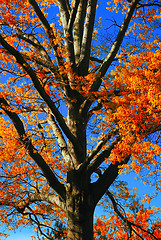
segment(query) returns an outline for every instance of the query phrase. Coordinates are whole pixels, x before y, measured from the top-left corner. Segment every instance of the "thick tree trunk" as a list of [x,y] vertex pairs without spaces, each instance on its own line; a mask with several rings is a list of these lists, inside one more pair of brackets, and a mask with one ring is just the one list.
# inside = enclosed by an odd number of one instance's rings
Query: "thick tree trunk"
[[66,198],[67,220],[67,240],[93,240],[93,220],[94,206],[92,194],[90,188],[90,176],[87,171],[83,171],[79,170],[80,165],[86,160],[86,116],[81,116],[79,102],[75,102],[77,103],[72,103],[69,107],[69,111],[67,119],[68,119],[68,126],[71,132],[75,137],[78,141],[78,146],[74,146],[68,139],[68,150],[71,156],[71,160],[68,165],[67,181],[66,190]]
[[78,209],[79,213],[77,213],[74,209],[73,213],[69,212],[68,211],[67,229],[67,239],[70,240],[93,240],[93,211],[90,210],[85,207],[80,207],[83,209]]
[[92,196],[88,190],[89,182],[85,176],[84,177],[80,176],[76,176],[72,173],[71,175],[70,173],[70,180],[67,185],[67,197],[66,201],[67,211],[67,239],[70,240],[78,239],[81,240],[92,240],[93,238],[93,219],[94,207],[93,200]]

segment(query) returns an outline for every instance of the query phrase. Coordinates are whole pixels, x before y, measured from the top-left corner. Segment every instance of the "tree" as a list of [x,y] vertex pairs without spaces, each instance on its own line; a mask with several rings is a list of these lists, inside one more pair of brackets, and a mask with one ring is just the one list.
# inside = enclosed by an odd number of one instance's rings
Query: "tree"
[[[0,144],[1,180],[0,199],[2,223],[10,221],[9,228],[12,229],[12,219],[16,226],[35,223],[39,232],[47,239],[55,239],[57,229],[57,238],[66,238],[63,222],[67,219],[67,239],[93,239],[93,216],[94,210],[100,199],[106,194],[111,201],[114,209],[120,220],[119,224],[125,223],[129,230],[129,235],[126,234],[127,239],[158,239],[161,234],[158,229],[159,221],[152,225],[153,232],[147,229],[149,225],[143,224],[145,219],[135,222],[135,215],[124,215],[118,205],[114,196],[109,189],[121,172],[131,170],[143,173],[151,183],[153,178],[160,175],[159,155],[160,151],[160,99],[161,55],[159,38],[156,33],[159,24],[160,1],[154,0],[110,1],[108,9],[108,13],[118,11],[123,20],[121,25],[111,17],[111,24],[109,29],[113,26],[117,28],[117,33],[110,36],[103,29],[101,18],[95,20],[97,5],[97,0],[79,0],[71,1],[54,0],[42,1],[28,0],[14,1],[2,0],[0,4],[1,26],[0,43],[2,84],[1,82],[0,105],[1,109]],[[56,225],[52,226],[53,219],[62,219],[62,223]],[[157,190],[160,190],[160,182],[156,181]],[[146,219],[153,213],[149,212]]]

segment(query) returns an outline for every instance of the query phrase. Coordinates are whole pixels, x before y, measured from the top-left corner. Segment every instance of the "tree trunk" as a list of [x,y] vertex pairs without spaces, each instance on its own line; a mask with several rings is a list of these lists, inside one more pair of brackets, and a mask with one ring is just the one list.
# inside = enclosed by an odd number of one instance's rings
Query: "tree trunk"
[[72,214],[68,212],[67,229],[67,239],[70,240],[93,240],[93,212],[89,211],[89,209],[85,208],[80,210],[79,214],[75,213],[75,210]]
[[74,146],[68,139],[68,150],[71,157],[71,161],[69,162],[67,175],[66,196],[67,223],[67,240],[93,240],[93,219],[94,207],[92,194],[90,188],[90,175],[85,171],[79,171],[79,167],[86,159],[86,115],[85,117],[80,114],[80,106],[79,102],[75,102],[70,105],[68,111],[69,109],[67,120],[68,118],[68,126],[71,132],[75,137],[78,141],[78,146]]
[[[72,181],[68,182],[67,187],[67,196],[66,200],[67,212],[67,239],[70,240],[92,240],[93,238],[93,220],[94,206],[92,196],[88,190],[87,187],[89,185],[84,177],[80,176],[73,176],[76,173],[72,173]],[[85,189],[82,187],[86,185]]]

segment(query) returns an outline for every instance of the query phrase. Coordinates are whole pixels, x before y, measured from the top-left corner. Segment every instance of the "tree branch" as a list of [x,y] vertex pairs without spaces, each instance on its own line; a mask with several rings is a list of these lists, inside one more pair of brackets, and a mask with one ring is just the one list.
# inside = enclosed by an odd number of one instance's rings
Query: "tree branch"
[[118,206],[118,204],[115,200],[112,194],[107,189],[107,192],[106,192],[111,201],[113,205],[114,210],[117,214],[124,222],[125,223],[127,224],[130,230],[130,232],[133,231],[142,239],[143,239],[140,235],[136,233],[136,231],[131,227],[133,226],[138,228],[144,232],[148,233],[150,235],[155,239],[157,240],[157,238],[149,231],[144,229],[140,226],[130,221],[125,217],[123,215],[119,210],[117,206]]
[[42,56],[44,58],[48,61],[52,63],[51,59],[50,58],[50,57],[47,52],[37,39],[36,37],[31,34],[28,34],[24,32],[18,27],[14,25],[9,27],[13,27],[11,28],[16,31],[16,33],[17,37],[27,42],[33,46],[37,49],[39,50],[39,52]]
[[[116,138],[110,146],[96,157],[96,159],[94,159],[92,163],[88,166],[88,170],[87,170],[90,175],[94,172],[95,172],[97,168],[101,165],[101,162],[102,164],[104,160],[110,156],[111,152],[116,144],[117,144],[120,139],[122,139],[119,137],[121,136],[117,137]],[[101,145],[98,145],[93,153],[89,158],[88,160],[94,157],[97,153],[102,147],[105,143],[103,143],[108,141],[108,135],[107,138],[103,139],[105,140],[99,144]]]
[[71,19],[71,14],[73,17],[73,10],[71,13],[71,8],[69,12],[69,2],[67,1],[62,0],[58,0],[59,11],[60,11],[63,27],[65,39],[64,39],[66,47],[67,47],[68,53],[67,59],[70,63],[74,63],[72,65],[73,68],[75,65],[75,59],[74,50],[73,41],[73,37],[71,29],[70,30],[68,26]]
[[37,232],[38,239],[40,239],[38,235],[39,235],[38,232],[39,233],[47,239],[51,240],[51,237],[47,234],[45,234],[45,230],[44,232],[42,228],[47,227],[48,231],[49,229],[55,232],[55,230],[50,226],[45,225],[47,224],[42,223],[42,221],[39,221],[39,219],[37,215],[38,214],[35,214],[31,207],[28,207],[28,210],[31,212],[23,213],[23,215],[27,215],[29,216],[29,220],[35,224],[36,224],[37,228]]
[[129,160],[131,156],[132,155],[128,155],[121,163],[119,162],[117,162],[114,164],[111,163],[109,166],[99,178],[96,182],[92,183],[91,182],[91,187],[93,194],[94,203],[97,204],[98,202],[108,189],[117,177],[118,176],[119,168],[122,164],[126,164]]
[[70,14],[70,19],[69,17],[67,32],[68,30],[69,34],[72,34],[73,25],[75,20],[78,8],[80,1],[81,0],[75,0],[75,3],[72,10]]
[[64,81],[63,81],[61,76],[58,71],[58,67],[53,64],[52,62],[48,61],[45,59],[45,60],[42,58],[34,56],[32,56],[32,58],[25,53],[22,52],[20,53],[23,58],[27,60],[32,61],[43,67],[44,67],[48,68],[50,73],[55,76],[55,77],[58,83],[59,82],[60,84],[61,80],[64,85]]
[[[136,8],[136,7],[140,0],[133,0],[128,10],[123,22],[121,26],[118,34],[116,39],[113,44],[109,54],[108,55],[104,60],[99,69],[95,82],[92,84],[90,92],[97,91],[99,88],[102,82],[101,78],[105,75],[109,67],[115,58],[116,55],[120,47],[124,37],[129,24],[133,14]],[[86,108],[89,108],[90,104],[91,104],[89,100],[87,100],[86,104]]]
[[[69,21],[71,9],[69,12],[69,6],[70,6],[68,1],[67,0],[66,1],[62,0],[58,0],[58,4],[60,12],[61,13],[62,13],[63,18],[66,23],[66,27],[68,22]],[[68,2],[68,5],[67,3]]]
[[[54,51],[55,56],[57,60],[58,65],[64,68],[65,69],[64,65],[64,61],[62,56],[58,50],[58,44],[55,44],[55,39],[56,39],[54,35],[53,31],[44,15],[38,5],[35,0],[29,0],[29,2],[32,6],[36,14],[44,27],[52,46]],[[63,75],[62,78],[64,82],[64,86],[65,92],[67,96],[68,97],[72,98],[74,94],[74,98],[75,97],[74,92],[70,87],[68,76],[66,73],[64,77]],[[67,40],[67,44],[69,48],[69,50],[68,48],[70,54],[71,60],[74,64],[74,52],[72,48],[73,48],[70,41],[68,42]],[[66,0],[67,7],[68,11],[70,7],[69,2],[70,1]],[[64,3],[62,2],[64,1],[60,0],[61,3]],[[73,44],[73,39],[72,42]],[[69,42],[69,46],[68,44]]]
[[46,103],[51,110],[51,111],[56,118],[61,128],[67,137],[73,144],[75,146],[77,146],[77,141],[73,134],[71,133],[62,116],[56,107],[54,103],[45,91],[35,73],[28,63],[25,61],[21,54],[5,41],[4,39],[0,34],[0,42],[5,49],[12,55],[16,58],[17,61],[27,73],[30,77],[35,87],[40,95]]
[[142,8],[146,7],[155,6],[161,7],[161,5],[160,1],[156,1],[154,0],[150,3],[142,3],[144,4],[140,3],[139,4],[138,8],[144,7]]
[[33,8],[36,14],[44,27],[45,30],[49,38],[51,45],[53,48],[55,56],[57,60],[58,65],[61,66],[63,65],[63,60],[62,55],[61,57],[59,52],[58,54],[58,44],[55,44],[54,42],[56,38],[53,32],[53,31],[44,15],[38,5],[35,0],[29,0],[29,2]]
[[7,102],[4,98],[0,98],[0,105],[4,112],[6,113],[13,123],[17,131],[19,138],[20,143],[23,145],[28,152],[29,156],[35,161],[43,173],[49,183],[49,184],[61,197],[61,198],[65,200],[66,196],[66,191],[64,185],[60,183],[55,175],[51,169],[47,164],[42,157],[38,152],[36,148],[32,145],[31,141],[27,136],[22,122],[18,115],[15,113],[13,111]]
[[109,148],[104,151],[95,159],[91,165],[89,165],[91,160],[93,159],[106,143],[107,141],[111,139],[111,137],[118,133],[117,132],[117,130],[114,131],[110,133],[101,140],[89,155],[86,160],[81,164],[79,165],[78,170],[80,172],[87,168],[87,170],[90,176],[93,172],[97,172],[99,165],[103,162],[106,157],[108,157],[108,154],[110,154],[112,149],[112,143],[109,147]]
[[57,195],[51,193],[47,193],[43,192],[45,193],[35,193],[29,194],[27,198],[24,200],[19,202],[18,205],[22,207],[23,211],[24,211],[26,207],[27,207],[32,203],[39,201],[40,202],[46,202],[50,203],[55,204],[59,207],[65,212],[66,212],[66,206],[65,201],[61,200],[63,199],[61,198]]
[[95,61],[99,63],[103,63],[104,60],[96,58],[97,57],[92,57],[91,55],[90,59],[91,61]]
[[78,73],[85,75],[88,73],[89,61],[90,57],[90,53],[92,37],[93,30],[94,26],[95,14],[96,10],[97,0],[88,0],[87,7],[86,17],[85,19],[83,35],[81,46],[81,49],[79,62],[78,69]]
[[101,138],[101,142],[100,140],[97,145],[92,151],[89,155],[88,157],[88,161],[91,161],[102,148],[107,142],[107,141],[111,139],[111,137],[115,136],[118,132],[118,130],[115,130],[109,133],[102,139]]
[[71,160],[71,158],[67,148],[67,145],[62,133],[58,125],[57,125],[55,120],[53,116],[49,114],[49,118],[48,116],[47,121],[51,127],[55,136],[56,136],[59,147],[63,156],[66,161],[67,165],[68,165]]
[[102,107],[102,103],[101,99],[98,99],[98,102],[96,106],[92,107],[88,113],[88,118],[90,118],[93,114],[94,111],[98,111],[98,110],[102,109],[103,105]]
[[73,32],[73,40],[74,46],[75,58],[76,64],[78,64],[80,56],[81,46],[83,33],[84,21],[86,13],[87,3],[88,0],[79,0],[79,3],[74,23]]

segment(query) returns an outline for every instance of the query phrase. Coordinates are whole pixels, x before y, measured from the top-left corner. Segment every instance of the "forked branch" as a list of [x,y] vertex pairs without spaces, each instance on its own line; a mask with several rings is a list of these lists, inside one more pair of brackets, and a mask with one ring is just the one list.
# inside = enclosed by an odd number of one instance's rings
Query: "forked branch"
[[[120,137],[116,137],[116,138],[111,145],[110,144],[108,148],[98,155],[88,167],[88,171],[90,175],[94,172],[95,172],[98,167],[102,164],[104,160],[110,156],[111,152],[114,148],[115,146],[121,138]],[[99,150],[99,147],[98,148]],[[96,151],[97,153],[97,150]]]
[[92,151],[89,155],[88,158],[89,163],[97,154],[107,142],[107,141],[111,139],[111,137],[115,136],[118,132],[118,130],[115,130],[113,131],[108,134],[103,138],[102,137],[101,141],[99,141],[97,145]]
[[92,190],[94,194],[94,201],[96,205],[98,202],[108,189],[115,180],[117,177],[119,173],[119,166],[121,166],[123,164],[127,164],[131,156],[132,155],[129,155],[122,160],[122,162],[111,163],[107,169],[104,172],[98,179],[97,181],[91,184]]

